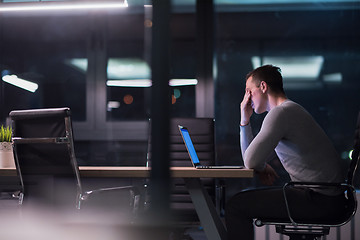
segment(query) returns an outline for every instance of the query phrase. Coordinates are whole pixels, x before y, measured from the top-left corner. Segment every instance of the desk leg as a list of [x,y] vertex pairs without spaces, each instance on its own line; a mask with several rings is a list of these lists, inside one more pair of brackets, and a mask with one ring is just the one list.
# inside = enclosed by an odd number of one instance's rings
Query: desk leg
[[195,206],[197,213],[208,240],[226,240],[226,231],[224,225],[221,220],[207,191],[204,189],[200,179],[196,178],[184,178],[186,185],[191,197],[192,201]]

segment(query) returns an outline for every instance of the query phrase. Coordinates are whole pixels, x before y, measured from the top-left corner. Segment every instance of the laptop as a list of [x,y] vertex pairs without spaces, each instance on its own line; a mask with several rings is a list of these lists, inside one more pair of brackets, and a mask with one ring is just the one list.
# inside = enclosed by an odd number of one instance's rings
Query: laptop
[[188,130],[186,127],[178,125],[182,138],[184,142],[189,155],[192,162],[192,164],[195,168],[200,169],[241,169],[245,167],[243,166],[226,166],[222,165],[216,166],[207,166],[201,165],[195,149],[193,144]]

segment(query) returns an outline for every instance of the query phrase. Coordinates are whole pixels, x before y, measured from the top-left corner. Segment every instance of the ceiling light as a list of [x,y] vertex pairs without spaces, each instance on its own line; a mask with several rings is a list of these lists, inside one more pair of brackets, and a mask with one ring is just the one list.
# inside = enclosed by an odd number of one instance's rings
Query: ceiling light
[[32,82],[19,78],[15,75],[6,75],[2,77],[2,79],[3,81],[13,85],[31,92],[35,92],[38,88],[38,84]]
[[131,80],[108,80],[106,84],[107,86],[124,87],[151,87],[152,85],[152,83],[150,79],[133,79]]
[[116,109],[120,107],[120,102],[118,101],[109,101],[107,105],[107,108],[110,109]]
[[31,11],[45,11],[68,10],[80,10],[103,9],[109,9],[129,7],[128,6],[127,0],[122,0],[118,1],[100,1],[95,2],[93,1],[85,2],[79,1],[81,2],[42,2],[20,3],[0,3],[0,12],[8,12]]
[[324,82],[329,83],[341,83],[342,81],[342,75],[339,71],[338,73],[326,74],[323,75],[323,78]]
[[290,80],[294,79],[299,80],[316,80],[319,76],[324,60],[323,56],[291,56],[285,57],[281,56],[265,56],[261,58],[259,56],[255,56],[251,58],[253,65],[254,69],[263,65],[271,64],[275,66],[280,67],[284,80]]
[[107,75],[109,79],[149,79],[151,75],[151,71],[150,67],[147,62],[146,63],[143,59],[135,58],[110,58],[108,59],[107,68]]
[[172,79],[169,81],[169,85],[172,86],[184,86],[193,85],[197,85],[198,81],[197,79]]
[[88,60],[85,58],[73,58],[71,59],[67,59],[63,62],[67,65],[83,73],[86,73],[88,66]]
[[[149,79],[132,79],[130,80],[108,80],[106,83],[107,86],[124,87],[151,87],[152,85],[152,81]],[[197,85],[198,81],[197,79],[171,79],[169,82],[169,86],[182,86]]]

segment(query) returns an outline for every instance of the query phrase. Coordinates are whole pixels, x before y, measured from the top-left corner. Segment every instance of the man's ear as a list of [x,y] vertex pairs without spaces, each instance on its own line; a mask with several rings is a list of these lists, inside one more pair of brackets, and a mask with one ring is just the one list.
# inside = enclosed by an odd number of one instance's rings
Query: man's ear
[[261,81],[260,86],[260,88],[263,93],[267,92],[268,88],[268,86],[266,82],[265,81]]

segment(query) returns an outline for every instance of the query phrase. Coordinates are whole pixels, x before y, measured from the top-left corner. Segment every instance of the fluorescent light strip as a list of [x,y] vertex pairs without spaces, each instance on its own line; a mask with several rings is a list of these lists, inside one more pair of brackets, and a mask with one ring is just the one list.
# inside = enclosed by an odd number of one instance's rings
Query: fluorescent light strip
[[107,86],[124,87],[151,87],[152,85],[152,83],[150,79],[134,79],[132,80],[108,80],[106,83]]
[[[124,87],[151,87],[152,85],[152,81],[149,79],[134,79],[132,80],[108,80],[106,83],[107,86]],[[169,85],[172,86],[184,86],[197,85],[198,81],[197,79],[172,79],[169,81]]]
[[282,73],[283,77],[287,80],[292,79],[311,80],[315,80],[319,76],[324,60],[324,56],[266,56],[262,57],[254,56],[251,58],[254,69],[261,66],[260,65],[272,64],[281,68]]
[[113,2],[115,1],[107,2],[83,2],[79,3],[75,2],[70,3],[48,2],[36,2],[24,4],[24,3],[19,4],[19,3],[14,4],[12,3],[4,3],[0,4],[0,12],[7,12],[30,11],[39,11],[74,10],[81,10],[100,9],[104,9],[123,8],[128,7],[127,0],[122,1],[124,2]]
[[323,75],[323,78],[324,82],[329,83],[341,83],[343,78],[341,73],[339,72],[337,73],[327,74]]
[[107,105],[108,108],[111,109],[115,109],[120,107],[120,102],[118,101],[109,101]]
[[19,78],[15,75],[6,75],[2,77],[2,79],[3,81],[13,85],[31,92],[35,92],[38,88],[38,84],[32,82]]
[[169,81],[169,85],[172,86],[182,86],[197,85],[198,81],[197,79],[172,79]]

